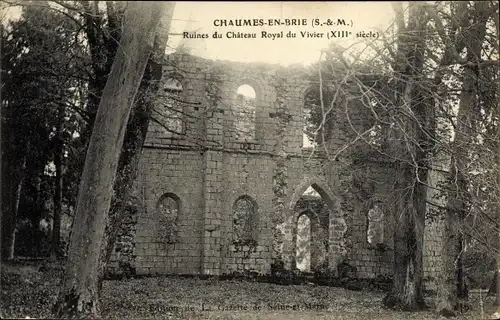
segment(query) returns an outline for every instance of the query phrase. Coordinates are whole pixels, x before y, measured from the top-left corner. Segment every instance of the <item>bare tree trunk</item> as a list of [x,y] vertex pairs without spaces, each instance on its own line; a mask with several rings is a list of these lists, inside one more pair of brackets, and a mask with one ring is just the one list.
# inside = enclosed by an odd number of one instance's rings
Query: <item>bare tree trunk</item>
[[[165,15],[164,19],[160,22],[154,44],[153,53],[150,57],[142,80],[134,107],[129,119],[122,149],[119,161],[116,179],[114,185],[115,195],[112,201],[109,217],[110,220],[107,226],[109,231],[106,234],[103,247],[105,251],[105,255],[104,264],[108,263],[111,257],[118,234],[121,229],[123,220],[128,212],[127,205],[130,199],[130,194],[137,175],[142,148],[148,131],[149,123],[155,105],[156,97],[162,76],[162,64],[168,39],[168,31],[170,28],[172,14],[175,7],[175,2],[166,2],[164,11]],[[103,265],[103,272],[105,265]]]
[[79,190],[78,201],[63,285],[56,306],[56,315],[65,318],[99,317],[99,289],[102,279],[100,267],[103,259],[101,251],[119,157],[123,142],[127,121],[147,63],[152,50],[155,32],[162,13],[163,2],[128,2],[119,46],[101,99],[87,153],[85,164]]
[[[496,272],[494,280],[497,282],[493,285],[496,285],[496,298],[494,304],[496,308],[491,318],[494,319],[500,319],[500,251],[498,251],[496,255]],[[497,206],[497,211],[499,220],[500,218],[500,141],[497,141],[497,151],[496,155],[497,163],[496,162],[497,170],[497,178],[496,176],[497,185],[496,192],[498,201]],[[497,124],[497,137],[500,137],[500,124]],[[497,19],[497,35],[499,35],[500,29],[500,24],[498,24],[498,16]],[[497,106],[497,114],[500,115],[500,102]],[[500,231],[498,234],[498,247],[500,247]],[[499,46],[499,43],[497,43],[497,51]]]
[[[497,319],[500,318],[500,276],[497,275],[500,274],[500,250],[496,258],[497,273],[496,282],[497,280],[496,287],[496,295],[495,306],[497,306],[497,309],[494,315],[495,315]],[[497,205],[497,210],[500,220],[500,141],[497,141],[497,199],[499,199],[499,203]],[[497,36],[500,37],[500,25],[498,16],[497,15],[495,20],[496,24]],[[500,125],[497,123],[497,137],[500,137]],[[497,103],[497,114],[500,115],[500,103]],[[500,52],[500,44],[497,40],[496,46],[497,44],[497,52]],[[498,237],[498,247],[500,247],[500,231]]]
[[[494,291],[496,298],[494,304],[495,308],[493,313],[489,319],[500,319],[500,251],[497,251],[496,256],[496,268],[492,284],[491,285],[488,294]],[[498,201],[497,202],[497,218],[500,219],[500,141],[496,141],[496,193]],[[500,137],[500,125],[497,124],[497,137]],[[497,234],[498,247],[500,247],[500,231]],[[500,104],[497,104],[497,114],[500,114]]]
[[455,315],[459,302],[464,303],[468,296],[463,267],[463,250],[464,236],[460,229],[467,210],[467,190],[468,184],[465,174],[466,167],[470,160],[468,149],[475,131],[477,116],[481,111],[477,109],[478,67],[477,63],[480,59],[482,47],[486,32],[486,22],[488,18],[488,2],[476,2],[473,10],[474,22],[467,31],[465,40],[467,52],[466,61],[477,65],[475,67],[465,66],[464,70],[455,135],[452,148],[452,156],[449,181],[449,192],[447,196],[447,205],[442,254],[442,275],[439,282],[436,308],[438,313],[447,316]]
[[[411,204],[412,200],[403,198],[398,200],[396,215],[396,221],[394,239],[395,254],[394,261],[395,266],[394,271],[394,282],[392,290],[384,299],[384,304],[391,308],[406,310],[410,311],[420,309],[424,306],[422,281],[423,277],[423,259],[422,255],[423,229],[423,222],[416,208]],[[406,178],[413,179],[413,172],[407,171]],[[409,182],[403,176],[400,182]],[[406,188],[402,188],[405,192],[410,193]],[[399,184],[400,189],[404,184]],[[410,198],[410,195],[405,196]]]
[[51,256],[53,258],[60,256],[60,233],[61,227],[62,205],[62,155],[56,155],[54,162],[55,166],[55,179],[54,202],[54,211],[52,231]]
[[[4,150],[0,150],[0,240],[1,241],[0,246],[0,261],[3,260],[3,235],[4,215],[2,198],[3,194],[2,191],[3,187],[2,174],[3,151]],[[0,149],[3,147],[2,132],[3,128],[2,127],[2,107],[3,103],[0,103]],[[0,24],[0,35],[3,35],[4,29],[3,24]],[[0,43],[0,54],[1,56],[3,47]],[[1,4],[0,9],[3,9],[5,4]],[[3,317],[3,312],[0,312],[0,317],[4,318]],[[1,82],[1,77],[0,80]]]
[[64,147],[63,134],[63,128],[65,109],[63,105],[60,105],[58,112],[58,120],[56,138],[57,139],[54,154],[55,176],[54,196],[53,200],[54,204],[54,210],[52,230],[51,257],[56,259],[60,254],[60,232],[61,226],[62,204],[62,172]]
[[[3,162],[3,170],[9,170],[10,172],[4,171],[2,189],[2,231],[2,260],[12,260],[14,257],[15,239],[17,215],[25,173],[27,157],[23,156],[21,165],[9,163],[9,160]],[[6,155],[3,159],[10,157]]]
[[[495,310],[491,318],[492,319],[500,319],[500,251],[496,255],[496,270],[494,280],[496,283],[491,284],[495,287],[495,292],[496,296],[495,303],[494,301]],[[497,196],[500,200],[500,143],[498,143],[497,170]],[[500,202],[497,205],[499,209],[497,209],[500,217]],[[500,126],[498,126],[498,132],[500,136]],[[498,241],[500,242],[500,231],[498,237]]]
[[[395,5],[399,31],[398,40],[398,59],[395,66],[399,84],[395,91],[396,95],[395,101],[401,113],[395,116],[399,127],[398,138],[394,145],[401,158],[394,193],[394,216],[395,220],[394,237],[394,279],[392,289],[384,299],[382,304],[391,308],[406,310],[418,310],[425,306],[423,296],[423,236],[426,207],[427,189],[426,185],[428,172],[429,132],[423,132],[429,130],[429,111],[434,106],[429,106],[429,101],[426,97],[430,85],[423,80],[423,67],[425,47],[425,26],[428,21],[421,3],[409,3],[408,23],[405,27],[403,11],[401,5]],[[412,119],[405,118],[404,113],[413,115]]]
[[[403,126],[405,133],[420,145],[416,146],[407,143],[399,144],[399,148],[407,148],[406,152],[411,153],[414,162],[404,161],[400,162],[394,193],[394,213],[395,217],[394,236],[394,277],[392,290],[384,299],[383,304],[391,308],[412,311],[421,309],[425,307],[423,296],[423,240],[426,208],[427,190],[426,183],[428,174],[427,153],[431,146],[426,145],[427,137],[418,127],[418,123],[410,122]],[[412,109],[413,113],[423,128],[427,127],[426,122],[428,105],[415,102],[423,100],[418,93],[420,89],[415,87],[413,80],[407,80],[404,100]]]

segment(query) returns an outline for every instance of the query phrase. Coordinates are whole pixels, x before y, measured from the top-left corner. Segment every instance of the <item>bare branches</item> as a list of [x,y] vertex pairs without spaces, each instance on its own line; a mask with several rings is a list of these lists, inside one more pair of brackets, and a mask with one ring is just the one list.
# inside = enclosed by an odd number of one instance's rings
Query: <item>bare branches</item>
[[[331,119],[325,115],[332,114],[340,120],[333,121],[333,126],[342,127],[329,133],[331,139],[344,139],[342,144],[334,150],[330,159],[335,159],[342,153],[359,157],[375,155],[405,169],[408,180],[394,189],[400,199],[414,199],[414,203],[397,203],[398,213],[409,211],[416,212],[411,206],[419,206],[420,213],[431,208],[439,209],[438,215],[452,211],[458,217],[455,223],[467,244],[473,239],[485,246],[492,246],[487,237],[499,232],[500,228],[496,215],[498,196],[492,196],[495,186],[493,178],[500,173],[500,165],[495,164],[498,135],[493,128],[498,125],[497,117],[492,114],[490,104],[498,102],[498,90],[489,85],[498,81],[498,9],[492,11],[493,4],[449,3],[436,5],[418,4],[408,13],[415,21],[405,23],[405,11],[401,3],[393,3],[396,18],[395,23],[399,32],[396,41],[384,35],[382,43],[366,43],[378,55],[369,62],[377,61],[387,67],[378,77],[385,80],[376,84],[370,83],[357,71],[355,63],[333,65],[333,61],[344,62],[337,54],[324,55],[328,61],[319,66],[318,76],[321,87],[327,84],[333,87],[334,104],[327,100],[319,93],[319,111],[322,115],[316,133],[322,133],[323,140],[329,139],[322,131]],[[476,102],[471,104],[471,121],[458,115],[459,101],[463,101],[465,94]],[[425,199],[428,207],[420,205],[425,195],[418,193],[426,187],[441,198],[435,202]],[[389,145],[374,141],[371,136],[382,130]],[[475,87],[463,86],[466,76],[473,75]],[[370,121],[359,121],[360,103],[365,109],[365,120],[371,114]],[[440,177],[439,181],[427,181],[426,170]],[[490,20],[488,37],[484,37],[482,26]],[[428,33],[417,34],[415,28],[423,24]],[[339,102],[340,98],[358,102],[357,106]],[[456,144],[457,136],[468,137],[464,143]],[[415,15],[417,5],[422,14]],[[353,84],[358,88],[356,94],[352,89]],[[497,28],[495,38],[492,26]],[[461,159],[451,163],[450,158]],[[491,252],[499,250],[492,248],[486,248]],[[454,200],[462,205],[456,207]],[[464,153],[457,153],[458,147]],[[349,53],[343,52],[343,58]]]
[[406,30],[406,26],[404,16],[403,2],[391,2],[391,5],[395,14],[395,22],[397,27],[400,32],[402,32]]
[[[19,6],[23,7],[25,6],[45,8],[52,10],[58,13],[63,15],[73,21],[77,26],[82,26],[81,21],[76,18],[72,15],[63,9],[65,8],[68,9],[66,4],[62,1],[52,1],[53,3],[58,5],[63,8],[60,8],[56,6],[52,6],[46,2],[40,2],[28,1],[30,2],[24,1],[2,0],[0,1],[11,6]],[[79,10],[72,10],[77,12]]]

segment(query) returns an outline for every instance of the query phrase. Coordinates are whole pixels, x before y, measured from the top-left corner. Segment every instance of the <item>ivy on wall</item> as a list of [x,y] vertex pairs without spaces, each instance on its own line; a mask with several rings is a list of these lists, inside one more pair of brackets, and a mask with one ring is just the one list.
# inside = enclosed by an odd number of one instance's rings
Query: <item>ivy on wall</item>
[[272,219],[273,237],[273,259],[276,264],[283,260],[283,252],[284,232],[283,227],[286,211],[285,199],[287,194],[288,178],[286,162],[288,156],[287,151],[287,127],[292,118],[286,104],[286,100],[290,89],[286,86],[286,75],[282,74],[278,71],[274,84],[276,92],[275,112],[272,117],[276,119],[276,131],[275,135],[276,141],[274,148],[274,156],[276,167],[273,178],[273,203],[274,211]]

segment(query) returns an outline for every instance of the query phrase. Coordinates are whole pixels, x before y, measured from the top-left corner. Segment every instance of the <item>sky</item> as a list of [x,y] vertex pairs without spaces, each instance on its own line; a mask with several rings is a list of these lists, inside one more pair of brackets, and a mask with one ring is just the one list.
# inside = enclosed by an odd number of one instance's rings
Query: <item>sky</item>
[[[169,46],[172,51],[181,44],[190,48],[192,54],[215,60],[228,60],[246,62],[256,62],[277,63],[285,65],[297,63],[302,64],[309,64],[318,60],[322,49],[327,47],[331,41],[335,41],[338,45],[345,47],[364,39],[355,37],[356,33],[360,31],[370,32],[379,28],[386,30],[392,22],[393,16],[390,2],[316,2],[312,1],[294,2],[250,2],[177,2],[172,22]],[[307,26],[286,26],[272,27],[268,26],[246,27],[214,27],[214,20],[221,19],[231,20],[238,19],[260,19],[268,20],[274,18],[287,19],[307,19]],[[195,30],[199,33],[206,33],[211,37],[215,30],[223,34],[229,31],[250,32],[257,32],[257,39],[212,39],[185,39],[180,35],[174,34]],[[346,39],[306,38],[300,38],[300,31],[318,32],[329,33],[330,30],[349,30],[353,35]],[[336,22],[338,18],[354,23],[352,27],[334,26],[313,27],[310,22],[316,18],[325,21],[329,18]],[[297,38],[291,38],[261,39],[261,30],[274,33],[291,31],[297,34]]]
[[[337,1],[333,2],[324,1],[258,2],[251,1],[239,2],[202,1],[197,2],[179,1],[176,5],[170,30],[171,34],[167,53],[175,51],[179,45],[190,48],[190,52],[195,55],[214,60],[227,60],[245,62],[260,62],[285,65],[294,64],[309,64],[319,60],[321,49],[327,47],[332,41],[341,46],[346,47],[365,40],[355,37],[356,33],[363,31],[387,30],[393,19],[393,14],[390,2]],[[235,20],[238,19],[307,19],[307,26],[294,26],[218,27],[214,26],[214,20]],[[314,18],[320,21],[343,19],[353,25],[349,27],[341,26],[330,26],[314,27],[310,24]],[[276,33],[283,31],[285,36],[288,31],[298,34],[296,38],[287,38],[265,39],[261,38],[261,31]],[[257,39],[226,39],[225,34],[230,31],[257,34]],[[352,35],[345,39],[326,39],[326,34],[333,30],[346,30],[351,31]],[[207,33],[211,37],[206,39],[183,39],[182,35],[175,35],[187,31],[195,31],[200,34]],[[307,32],[319,32],[324,33],[324,38],[300,38],[300,31]],[[11,8],[7,18],[19,17],[20,12],[19,8]],[[224,36],[221,40],[211,38],[215,31],[221,32]]]

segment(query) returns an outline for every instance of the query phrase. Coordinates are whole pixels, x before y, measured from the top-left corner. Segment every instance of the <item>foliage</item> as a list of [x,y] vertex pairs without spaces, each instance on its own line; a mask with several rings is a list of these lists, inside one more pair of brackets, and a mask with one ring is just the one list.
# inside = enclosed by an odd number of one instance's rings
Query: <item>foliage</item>
[[[338,160],[339,154],[358,159],[360,164],[373,157],[403,169],[407,167],[407,177],[397,187],[421,193],[413,200],[421,216],[424,210],[427,218],[443,218],[458,229],[458,238],[462,249],[453,254],[453,261],[459,259],[457,270],[461,271],[463,250],[483,250],[492,254],[498,252],[498,203],[497,199],[498,143],[498,4],[491,2],[436,2],[414,5],[393,4],[396,34],[384,35],[382,40],[353,45],[351,50],[343,50],[334,44],[324,51],[320,62],[313,66],[311,73],[318,86],[309,99],[314,117],[310,117],[311,126],[328,137],[344,136],[348,138],[344,146],[328,145],[324,147],[330,159]],[[444,177],[437,183],[427,179],[427,172],[431,172],[434,178],[440,175]],[[363,103],[364,110],[352,108],[349,100]],[[402,202],[407,195],[401,194],[392,203]],[[395,211],[393,215],[404,216],[404,208]],[[424,199],[429,185],[431,197]],[[400,241],[395,237],[395,254]],[[359,120],[359,113],[365,114],[364,121]],[[355,170],[356,159],[349,169]],[[325,120],[330,115],[330,127]],[[452,249],[444,248],[443,255]],[[454,238],[446,233],[445,239]],[[402,178],[402,170],[397,177]],[[453,214],[457,220],[452,222]]]
[[[19,203],[18,221],[27,219],[31,222],[23,228],[33,235],[39,232],[39,222],[43,219],[50,220],[52,216],[52,200],[54,189],[53,163],[56,152],[64,152],[68,160],[73,156],[72,148],[82,124],[82,118],[79,113],[80,107],[78,100],[81,95],[82,74],[81,69],[86,62],[82,56],[84,49],[75,36],[78,27],[64,15],[42,7],[25,6],[19,20],[10,22],[2,31],[2,53],[2,147],[5,164],[3,170],[17,170],[24,178]],[[63,192],[63,202],[69,204],[73,202],[71,182]],[[67,147],[61,151],[57,147],[60,141]],[[15,164],[25,162],[25,167],[16,169]],[[64,120],[60,114],[61,108],[66,109]],[[9,188],[3,180],[2,190]],[[63,126],[60,133],[57,128]],[[30,225],[31,231],[25,228]],[[19,254],[27,254],[25,250]]]
[[[463,242],[464,262],[482,260],[491,265],[492,253],[498,253],[498,169],[498,19],[498,4],[489,1],[481,8],[479,2],[430,2],[422,4],[423,33],[413,39],[424,42],[423,51],[413,55],[408,34],[416,31],[415,25],[405,24],[406,15],[398,5],[394,5],[396,15],[402,20],[395,23],[401,38],[391,34],[382,41],[365,43],[365,50],[341,50],[333,44],[323,52],[322,60],[311,68],[310,79],[317,84],[306,93],[304,133],[316,143],[330,142],[340,133],[349,139],[345,146],[323,145],[330,159],[338,160],[339,155],[349,154],[354,163],[341,169],[353,173],[354,178],[347,191],[359,189],[369,198],[374,189],[356,176],[356,165],[375,158],[397,166],[408,166],[411,172],[439,169],[447,174],[446,179],[431,187],[436,191],[425,205],[427,218],[442,219],[452,208],[449,199],[460,199],[457,224]],[[121,8],[108,1],[105,8],[90,2],[64,1],[50,4],[64,8],[59,12],[38,6],[25,6],[21,18],[2,29],[2,138],[2,152],[9,157],[5,168],[25,177],[19,199],[17,254],[46,255],[48,232],[40,230],[40,220],[50,220],[54,210],[52,203],[55,179],[52,168],[59,141],[64,143],[63,203],[67,214],[72,214],[88,140],[97,108],[120,37]],[[285,129],[291,118],[284,101],[287,91],[278,80],[276,85],[277,99],[278,140],[275,150],[276,167],[273,183],[273,201],[277,214],[273,223],[275,242],[281,242],[279,225],[283,222],[284,201],[288,186],[288,174],[283,161],[286,157]],[[136,168],[129,161],[141,146],[135,139],[147,125],[138,120],[149,111],[141,99],[136,113],[139,125],[132,125],[131,143],[125,146],[125,159],[120,162],[126,182]],[[256,247],[252,229],[257,227],[244,221],[246,216],[237,216],[235,225],[243,225],[235,242],[236,247]],[[175,243],[178,236],[173,210],[169,210],[160,225],[160,237],[167,243]],[[210,113],[218,107],[221,91],[215,78],[206,82]],[[474,94],[467,116],[461,117],[460,110],[466,93],[471,91],[465,84],[467,79],[472,81]],[[127,202],[126,183],[118,183],[116,209]],[[403,188],[428,183],[419,175],[411,175]],[[488,270],[466,264],[465,268],[472,277],[486,274]],[[418,108],[406,108],[406,102],[422,107],[433,107],[421,117],[414,115]],[[412,67],[417,54],[423,54],[419,74]],[[145,102],[149,99],[149,81],[146,77],[143,83]],[[118,242],[118,250],[129,253],[133,250],[124,242]],[[405,101],[405,87],[418,93]],[[350,108],[352,101],[361,101],[362,111]],[[484,37],[474,33],[483,23],[485,28]],[[382,254],[388,248],[381,243],[374,248]],[[371,115],[360,121],[358,112]],[[279,248],[275,248],[272,258],[279,258]],[[172,129],[167,116],[167,130]],[[457,135],[463,138],[457,146]],[[395,43],[390,35],[399,38]]]
[[[339,104],[339,100],[335,96],[335,88],[330,86],[328,82],[327,83],[310,87],[304,98],[304,132],[310,140],[320,145],[321,145],[324,140],[325,142],[329,140],[331,132],[329,127],[332,123],[332,119],[335,115],[332,109]],[[317,76],[316,71],[310,76],[314,83],[317,82]]]
[[[2,35],[2,77],[5,82],[2,87],[2,99],[4,122],[2,129],[4,155],[16,155],[18,159],[11,159],[11,163],[23,164],[21,157],[27,156],[26,169],[18,168],[20,178],[27,177],[21,192],[20,219],[31,215],[34,227],[38,225],[38,220],[47,219],[50,223],[55,209],[52,203],[56,181],[54,163],[57,155],[63,153],[62,204],[66,214],[73,214],[88,141],[90,137],[98,104],[111,67],[121,33],[121,19],[124,8],[123,3],[110,1],[103,7],[98,2],[52,1],[38,3],[5,1],[22,9],[20,20],[9,22]],[[133,112],[128,128],[117,181],[116,200],[113,205],[119,212],[122,204],[127,202],[125,194],[135,171],[132,159],[142,145],[142,140],[136,136],[145,135],[143,109],[147,109],[154,91],[150,84],[157,80],[145,75],[137,103],[137,112]],[[154,66],[149,65],[147,73],[156,73]],[[109,224],[116,224],[114,220]]]

